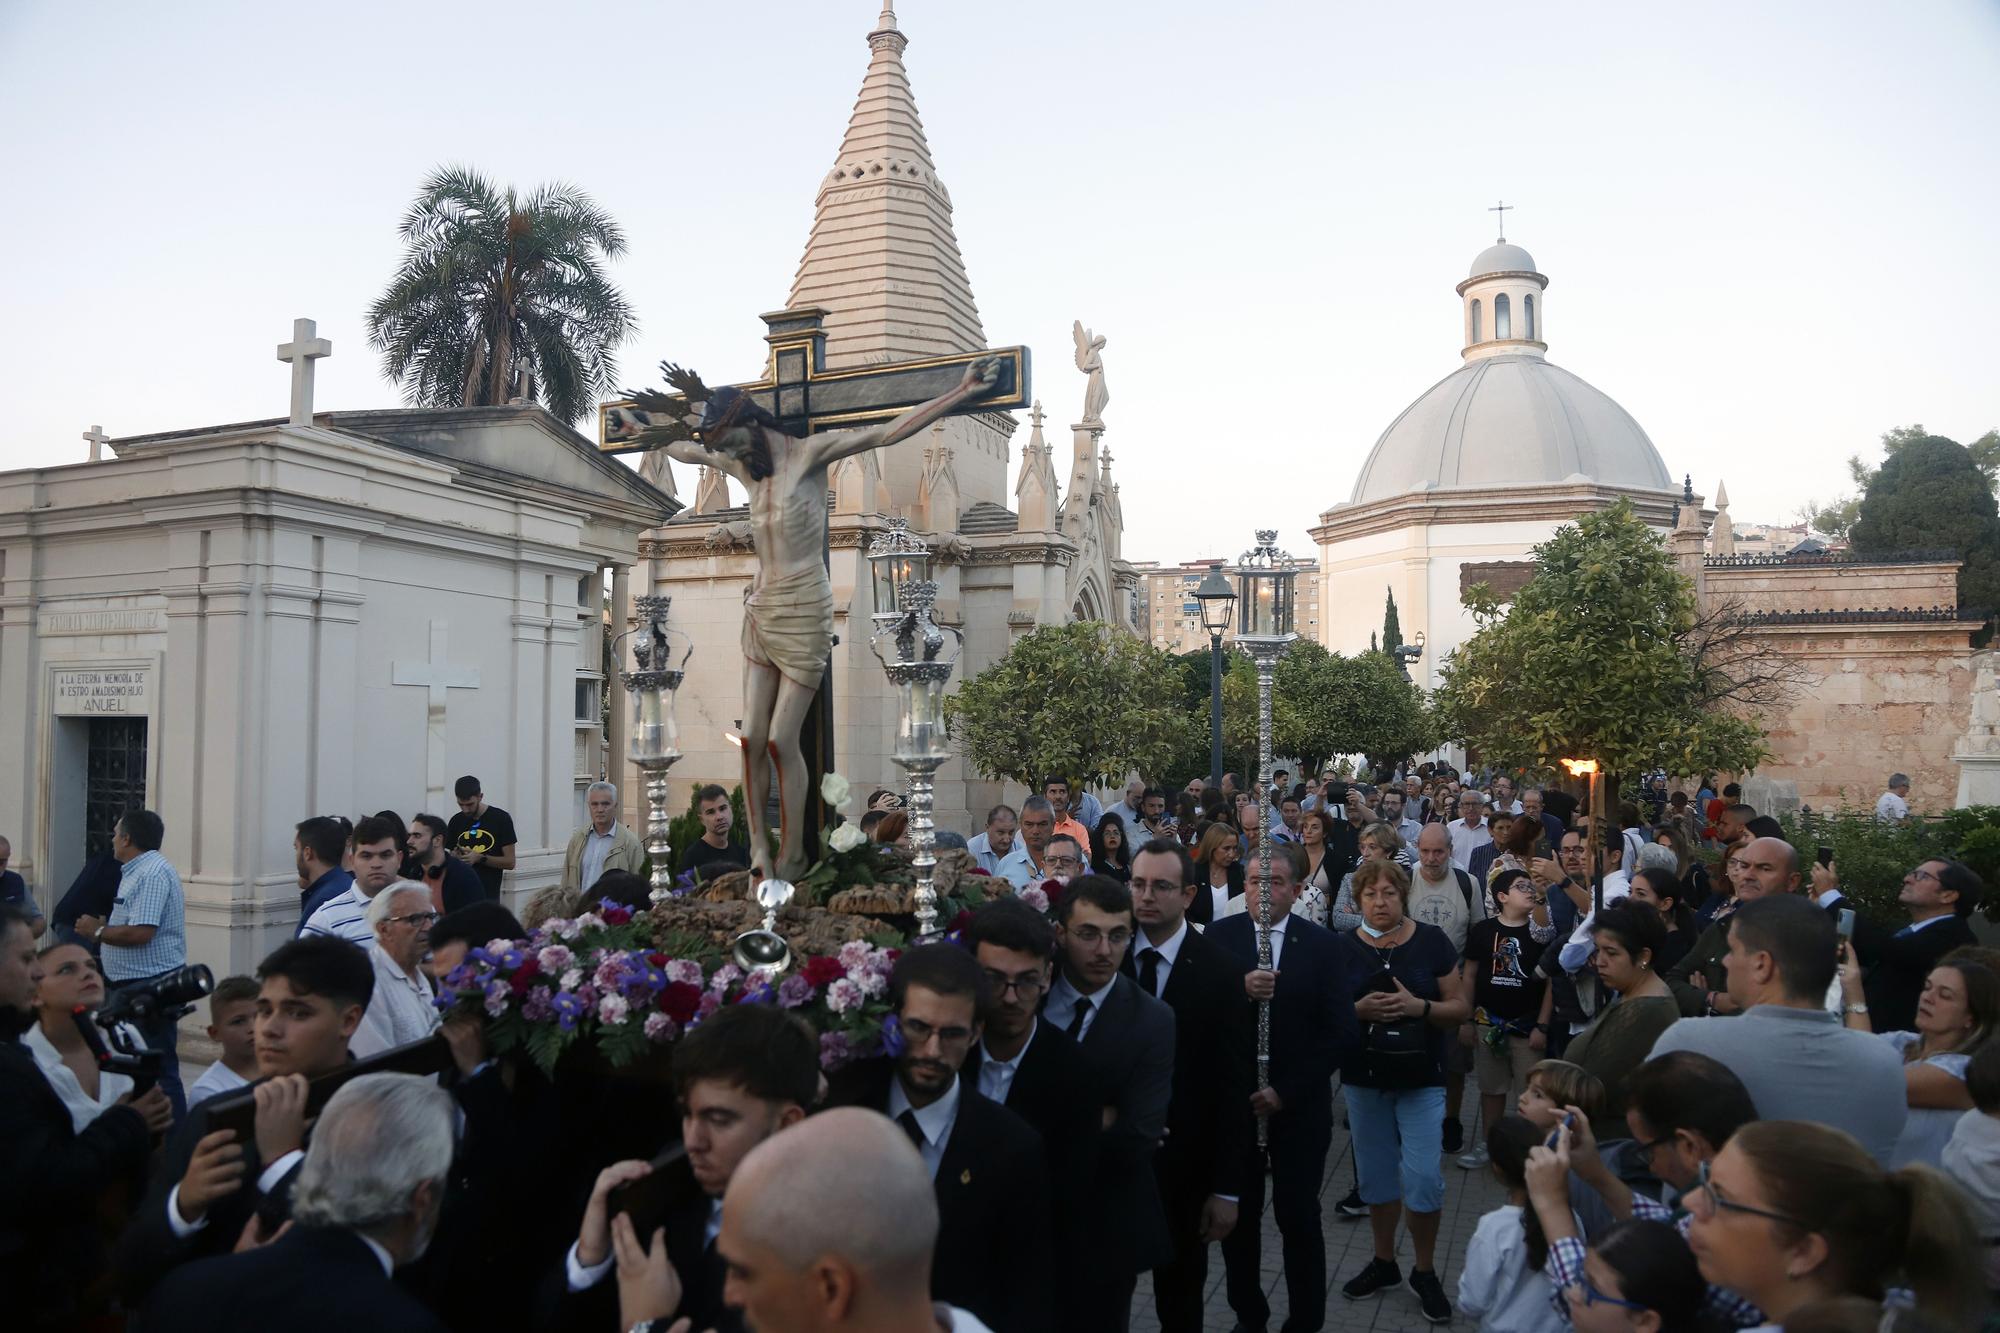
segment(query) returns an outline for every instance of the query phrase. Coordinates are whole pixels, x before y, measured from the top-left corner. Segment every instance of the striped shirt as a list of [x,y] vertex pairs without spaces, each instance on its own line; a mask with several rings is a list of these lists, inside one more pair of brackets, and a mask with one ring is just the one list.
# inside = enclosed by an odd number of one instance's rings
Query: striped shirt
[[365,920],[370,898],[356,885],[329,900],[313,913],[299,932],[300,937],[322,935],[343,939],[363,949],[371,948],[375,941],[374,932]]
[[123,864],[113,909],[106,923],[108,927],[135,925],[156,927],[152,940],[141,946],[119,946],[105,941],[100,952],[105,977],[113,982],[143,979],[183,966],[187,962],[183,891],[175,869],[160,852],[152,849]]

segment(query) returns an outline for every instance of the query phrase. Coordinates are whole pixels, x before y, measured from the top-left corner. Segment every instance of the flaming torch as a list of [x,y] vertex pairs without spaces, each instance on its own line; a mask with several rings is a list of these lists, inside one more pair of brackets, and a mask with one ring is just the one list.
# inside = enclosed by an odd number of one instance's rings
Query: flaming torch
[[1586,840],[1588,870],[1593,886],[1594,911],[1601,912],[1603,907],[1601,869],[1602,864],[1601,850],[1605,843],[1605,813],[1602,800],[1602,776],[1598,762],[1593,759],[1564,758],[1559,761],[1573,778],[1587,778],[1587,797],[1591,818],[1590,833]]

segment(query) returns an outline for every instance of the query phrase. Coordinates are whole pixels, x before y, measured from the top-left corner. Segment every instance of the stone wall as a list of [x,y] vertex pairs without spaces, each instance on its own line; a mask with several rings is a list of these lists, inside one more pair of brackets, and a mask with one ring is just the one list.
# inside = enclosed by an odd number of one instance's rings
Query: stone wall
[[1717,604],[1740,603],[1745,610],[1756,612],[1812,612],[1947,607],[1957,605],[1957,561],[1948,560],[1905,563],[1844,561],[1728,564],[1709,561],[1704,570],[1705,595]]
[[1803,669],[1805,682],[1790,706],[1764,719],[1774,758],[1759,768],[1757,776],[1796,784],[1799,800],[1819,810],[1872,806],[1892,770],[1907,773],[1912,781],[1911,806],[1919,812],[1936,812],[1956,804],[1961,776],[1953,755],[1966,731],[1976,665],[1963,628],[1952,626],[1874,624],[1861,626],[1820,625],[1768,627],[1760,636]]

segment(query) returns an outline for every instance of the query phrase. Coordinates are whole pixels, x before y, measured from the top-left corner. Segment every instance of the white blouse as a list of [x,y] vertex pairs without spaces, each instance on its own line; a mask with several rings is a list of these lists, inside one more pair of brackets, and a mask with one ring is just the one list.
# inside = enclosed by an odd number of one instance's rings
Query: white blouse
[[98,1096],[94,1101],[86,1095],[76,1076],[37,1023],[28,1029],[24,1040],[46,1080],[70,1112],[74,1130],[79,1133],[96,1118],[134,1088],[134,1080],[128,1076],[101,1070],[98,1077]]

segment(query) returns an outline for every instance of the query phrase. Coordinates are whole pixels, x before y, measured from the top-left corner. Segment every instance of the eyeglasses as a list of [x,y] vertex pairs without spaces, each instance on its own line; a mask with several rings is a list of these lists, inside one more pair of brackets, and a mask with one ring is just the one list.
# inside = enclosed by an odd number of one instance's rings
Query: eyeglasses
[[408,923],[418,925],[430,925],[438,919],[439,915],[436,911],[424,911],[398,916],[388,916],[383,918],[384,922],[395,923]]
[[1906,878],[1919,881],[1924,880],[1941,883],[1940,877],[1934,873],[1920,867],[1909,872]]
[[[1722,1195],[1711,1180],[1709,1163],[1704,1162],[1698,1168],[1697,1187],[1682,1197],[1690,1212],[1703,1221],[1711,1220],[1718,1209],[1759,1217],[1788,1224],[1809,1232],[1813,1229],[1799,1220],[1788,1215],[1739,1203]],[[1697,1192],[1705,1200],[1701,1206],[1696,1206],[1692,1200]]]
[[923,1047],[934,1037],[945,1047],[969,1043],[972,1033],[970,1028],[961,1026],[935,1028],[923,1020],[906,1018],[899,1021],[901,1030],[912,1046]]
[[1012,990],[1022,999],[1028,1000],[1040,993],[1043,984],[1041,976],[1035,972],[1012,977],[987,969],[985,976],[996,998],[1004,997],[1007,991]]
[[1648,1141],[1636,1141],[1634,1147],[1634,1151],[1641,1161],[1647,1161],[1655,1150],[1674,1142],[1677,1134],[1669,1134],[1664,1137]]
[[1081,861],[1079,857],[1065,854],[1050,853],[1044,856],[1045,863],[1054,866],[1081,866]]
[[1598,1289],[1586,1275],[1580,1275],[1580,1285],[1584,1306],[1589,1306],[1601,1304],[1632,1311],[1643,1312],[1651,1309],[1646,1305],[1613,1296]]
[[1100,943],[1108,942],[1115,948],[1128,944],[1134,932],[1127,928],[1114,928],[1107,933],[1094,926],[1085,926],[1070,930],[1069,934],[1079,942],[1088,947],[1094,947]]

